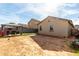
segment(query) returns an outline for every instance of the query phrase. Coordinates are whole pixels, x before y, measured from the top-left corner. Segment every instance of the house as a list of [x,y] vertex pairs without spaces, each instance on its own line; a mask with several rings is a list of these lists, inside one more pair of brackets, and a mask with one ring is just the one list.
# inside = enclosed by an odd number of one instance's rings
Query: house
[[26,24],[22,24],[20,23],[18,24],[22,26],[22,32],[25,33],[30,33],[31,31],[31,33],[36,31],[33,29],[28,28],[28,25]]
[[1,24],[1,31],[4,32],[4,35],[15,34],[21,34],[23,29],[22,30],[22,26],[14,23],[10,23],[8,24]]
[[17,24],[22,26],[22,32],[24,33],[29,32],[29,28],[28,28],[27,24],[23,24],[19,23],[20,24]]
[[0,37],[2,35],[1,28],[0,26]]
[[0,29],[1,31],[1,26]]
[[7,24],[1,24],[0,36],[6,36],[10,34],[20,34],[28,32],[34,32],[34,30],[28,28],[27,24],[23,24],[19,23],[17,24],[13,23],[9,23]]
[[79,36],[79,25],[75,25],[75,32],[74,36]]
[[75,29],[79,30],[79,25],[75,25]]
[[28,28],[31,29],[37,29],[37,25],[40,21],[37,20],[32,18],[28,23]]
[[61,37],[68,37],[74,34],[75,30],[74,32],[74,27],[72,21],[67,19],[60,18],[51,16],[48,16],[48,17],[44,19],[44,20],[39,23],[38,24],[38,34],[42,34],[47,35]]

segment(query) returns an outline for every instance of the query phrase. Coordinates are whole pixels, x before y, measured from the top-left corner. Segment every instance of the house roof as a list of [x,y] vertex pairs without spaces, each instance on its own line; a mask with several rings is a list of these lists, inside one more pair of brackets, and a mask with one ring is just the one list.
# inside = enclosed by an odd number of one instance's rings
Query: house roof
[[75,28],[79,28],[79,25],[75,25]]
[[65,18],[60,18],[52,16],[49,16],[47,17],[39,23],[38,22],[38,26],[40,24],[48,18],[54,18],[58,20],[67,21],[68,21],[69,24],[74,27],[73,22],[72,24],[72,20],[64,19]]
[[33,18],[28,22],[28,25],[31,21],[40,22],[40,21]]
[[22,26],[18,24],[12,24],[8,23],[10,24],[2,24],[0,25],[9,26]]

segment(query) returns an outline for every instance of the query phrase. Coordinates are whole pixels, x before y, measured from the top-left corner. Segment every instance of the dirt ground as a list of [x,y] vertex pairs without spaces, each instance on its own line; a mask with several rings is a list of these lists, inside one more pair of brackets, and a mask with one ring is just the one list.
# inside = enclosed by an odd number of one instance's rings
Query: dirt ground
[[0,56],[72,56],[73,55],[73,51],[69,46],[69,45],[72,40],[74,40],[74,38],[73,37],[69,38],[58,38],[46,36],[40,35],[29,35],[25,36],[19,36],[7,38],[0,38]]

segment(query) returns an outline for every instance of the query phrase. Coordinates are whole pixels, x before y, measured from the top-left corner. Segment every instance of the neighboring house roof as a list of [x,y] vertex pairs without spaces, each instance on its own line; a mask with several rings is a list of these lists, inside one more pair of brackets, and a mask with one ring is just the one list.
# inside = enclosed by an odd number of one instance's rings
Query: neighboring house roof
[[15,24],[2,24],[0,25],[7,26],[21,26],[23,25]]
[[79,25],[75,25],[76,28],[76,26],[79,27]]
[[65,18],[60,18],[52,16],[49,16],[47,17],[39,23],[38,22],[38,26],[40,24],[47,19],[51,17],[52,18],[56,18],[58,20],[68,21],[69,25],[70,24],[73,28],[74,26],[72,22],[72,20],[64,19]]
[[19,23],[18,25],[21,25],[23,27],[28,28],[27,24],[23,24]]
[[75,25],[75,28],[78,29],[79,29],[79,25]]
[[23,24],[19,23],[18,24],[14,23],[9,23],[7,24],[1,24],[1,26],[6,26],[6,28],[14,28],[11,26],[20,27],[28,28],[27,24]]
[[37,22],[41,22],[40,21],[33,18],[28,22],[28,24],[33,21]]
[[0,29],[1,31],[1,26]]

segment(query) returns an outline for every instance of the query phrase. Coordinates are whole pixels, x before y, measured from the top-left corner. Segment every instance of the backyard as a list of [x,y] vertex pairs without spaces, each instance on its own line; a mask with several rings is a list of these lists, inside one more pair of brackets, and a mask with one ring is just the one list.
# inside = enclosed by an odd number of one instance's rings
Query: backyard
[[20,36],[6,37],[0,37],[0,56],[69,56],[76,55],[76,53],[77,53],[78,56],[78,52],[76,52],[74,50],[70,48],[70,43],[73,39],[74,41],[74,37],[68,38],[59,38],[46,36],[40,35],[38,35],[34,33],[24,33],[24,34]]

